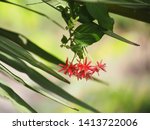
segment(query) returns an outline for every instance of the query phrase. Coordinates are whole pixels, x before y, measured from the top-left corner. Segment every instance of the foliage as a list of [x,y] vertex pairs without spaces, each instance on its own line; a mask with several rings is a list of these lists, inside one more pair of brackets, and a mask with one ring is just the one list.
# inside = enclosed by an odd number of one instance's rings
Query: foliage
[[[146,22],[150,23],[149,14],[150,8],[150,2],[147,0],[131,0],[129,3],[128,0],[123,0],[119,2],[114,0],[101,0],[94,2],[94,0],[60,0],[56,1],[60,4],[53,5],[50,0],[43,0],[41,1],[60,12],[62,17],[66,23],[65,29],[69,32],[69,37],[64,35],[63,35],[62,39],[62,43],[60,46],[65,48],[70,49],[81,59],[85,58],[86,52],[86,47],[90,46],[101,39],[105,34],[122,41],[130,44],[138,46],[139,45],[126,39],[113,32],[114,19],[110,17],[109,12],[111,12],[132,18]],[[21,34],[7,30],[3,28],[0,28],[0,72],[4,73],[13,79],[22,84],[29,89],[40,94],[57,102],[74,110],[79,110],[71,106],[47,93],[49,91],[68,101],[78,105],[84,108],[94,112],[99,112],[99,111],[85,103],[76,98],[49,80],[37,70],[40,69],[47,73],[64,82],[69,83],[69,81],[52,69],[43,63],[39,62],[33,55],[36,55],[56,65],[63,62],[55,56],[47,52],[39,47],[25,36]],[[7,98],[20,108],[19,110],[25,112],[37,112],[33,108],[22,99],[11,87],[0,81],[0,95]],[[18,71],[27,75],[32,80],[39,85],[41,89],[28,85],[23,79],[13,72],[12,73],[11,67]],[[16,4],[6,0],[0,0],[0,5],[2,1],[7,4],[11,4],[22,8],[45,17],[51,20],[60,27],[63,28],[60,24],[52,19],[46,15],[42,13],[31,9],[26,6]],[[96,82],[97,81],[106,84],[105,82],[94,78]],[[129,11],[134,12],[133,16]]]

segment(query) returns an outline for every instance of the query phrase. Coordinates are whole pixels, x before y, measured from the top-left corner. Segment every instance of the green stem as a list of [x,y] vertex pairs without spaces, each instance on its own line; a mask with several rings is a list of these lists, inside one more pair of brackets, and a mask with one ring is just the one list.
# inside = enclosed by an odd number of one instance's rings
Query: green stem
[[73,58],[71,62],[72,64],[76,56],[76,53],[75,53]]
[[44,0],[42,0],[42,1],[50,6],[56,10],[60,12],[61,12],[61,10],[52,5],[46,1]]

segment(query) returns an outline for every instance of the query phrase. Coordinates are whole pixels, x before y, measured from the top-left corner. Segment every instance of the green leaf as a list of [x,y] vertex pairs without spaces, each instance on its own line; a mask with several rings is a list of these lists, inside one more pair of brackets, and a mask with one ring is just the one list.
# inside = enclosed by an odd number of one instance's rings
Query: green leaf
[[25,49],[31,52],[44,59],[52,63],[57,65],[59,64],[63,64],[64,62],[59,59],[51,54],[47,52],[39,47],[34,43],[26,37],[24,35],[14,32],[1,28],[0,29],[0,35],[6,37],[12,41],[19,45]]
[[105,34],[106,34],[112,37],[127,43],[132,45],[139,46],[139,44],[137,44],[122,37],[110,30],[107,30],[93,23],[94,24],[83,24],[78,27],[75,31],[75,41],[80,48],[83,47],[90,45],[94,42],[98,41],[99,40],[100,40],[104,33]]
[[117,34],[116,34],[113,32],[109,30],[108,31],[104,31],[104,33],[110,36],[119,40],[127,43],[132,45],[139,46],[140,46],[140,45],[126,39],[122,37]]
[[110,17],[108,13],[108,9],[106,5],[99,3],[86,3],[86,6],[88,11],[93,18],[96,19],[101,27],[106,29],[109,30],[113,30],[114,20]]
[[84,49],[86,47],[100,40],[104,34],[101,30],[100,30],[98,25],[94,23],[85,23],[87,24],[82,24],[75,29],[74,34],[74,40],[75,44],[71,46],[71,50],[76,53],[79,57],[81,59],[83,59]]
[[43,13],[36,11],[32,9],[26,7],[12,2],[5,0],[0,0],[0,2],[2,2],[13,5],[19,7],[20,7],[27,10],[42,16],[47,18],[55,24],[64,30],[64,27],[54,20],[48,16]]
[[0,60],[5,63],[19,71],[24,73],[28,75],[30,78],[32,80],[38,84],[45,89],[50,91],[51,92],[57,95],[66,100],[76,104],[86,109],[90,110],[94,112],[99,112],[99,111],[85,103],[76,98],[65,91],[61,88],[56,85],[49,80],[47,79],[39,73],[30,67],[25,64],[24,62],[19,59],[15,57],[12,57],[12,55],[9,55],[5,53],[0,52]]
[[99,41],[104,34],[101,30],[100,30],[98,25],[94,23],[90,23],[88,24],[83,24],[76,28],[74,34],[74,39],[77,44],[83,47],[89,46],[90,45],[94,43],[95,42]]
[[145,7],[129,6],[124,6],[112,5],[108,5],[109,11],[110,12],[120,15],[130,18],[145,22],[150,23],[150,17],[149,19],[150,15],[150,4],[149,7]]
[[87,10],[86,6],[81,6],[79,9],[78,13],[79,17],[79,20],[78,21],[82,23],[90,23],[94,20],[92,16],[91,16]]
[[42,13],[31,9],[18,4],[5,0],[0,0],[0,2],[2,2],[13,5],[17,6],[32,12],[36,13],[49,19],[50,18],[46,15]]
[[[52,0],[42,0],[42,1],[51,7],[60,12],[63,11],[58,7],[60,6],[56,6],[59,4],[64,5],[62,4],[66,4],[66,2],[61,0],[60,1],[56,0],[52,2],[50,1]],[[55,2],[55,3],[54,4],[54,2]],[[53,3],[53,4],[52,5],[52,3]]]
[[27,112],[31,112],[36,113],[36,111],[28,104],[17,94],[10,88],[7,86],[1,83],[0,84],[0,96],[4,97],[10,100],[19,111]]
[[100,79],[93,77],[92,76],[92,80],[102,84],[108,86],[109,86],[109,83]]
[[0,72],[3,72],[4,73],[18,82],[22,84],[29,89],[35,92],[41,94],[39,95],[43,95],[43,96],[48,98],[56,102],[69,108],[77,111],[79,110],[76,108],[74,108],[65,103],[60,100],[59,100],[53,96],[52,96],[46,92],[41,89],[39,89],[39,88],[28,85],[26,82],[15,74],[13,73],[8,69],[0,63]]
[[61,40],[62,43],[65,44],[69,41],[68,40],[67,37],[63,35],[62,39]]
[[[100,3],[109,4],[113,4],[121,6],[121,5],[124,6],[138,6],[142,7],[149,6],[150,3],[149,0],[129,0],[131,1],[127,0],[119,0],[121,1],[115,0],[81,0],[79,1],[85,2]],[[76,0],[78,1],[80,0]]]
[[83,48],[81,44],[80,46],[80,42],[79,44],[77,40],[75,41],[77,44],[71,46],[71,50],[76,54],[77,54],[80,59],[83,59],[84,58],[83,53],[84,55],[84,48]]
[[148,0],[140,0],[140,1],[145,3],[150,4],[150,1]]
[[71,46],[71,50],[78,55],[80,59],[83,59],[84,49],[86,47],[100,40],[104,34],[100,29],[98,25],[94,23],[85,23],[87,24],[82,24],[75,29],[74,34],[74,40],[75,44]]
[[[109,12],[110,12],[121,15],[127,17],[138,20],[145,22],[150,23],[150,17],[149,19],[150,15],[150,1],[148,0],[123,0],[119,1],[115,0],[80,0],[81,3],[81,1],[86,2],[91,2],[93,3],[88,3],[89,4],[99,4],[97,3],[105,4],[107,7]],[[97,11],[96,8],[95,11]],[[91,10],[92,12],[92,9]],[[94,13],[94,10],[93,11]]]
[[8,54],[13,55],[16,57],[20,58],[24,60],[34,66],[41,69],[46,72],[63,81],[67,83],[68,83],[70,82],[63,77],[50,68],[38,61],[34,59],[30,53],[20,46],[18,45],[14,42],[6,38],[7,37],[0,36],[0,50]]

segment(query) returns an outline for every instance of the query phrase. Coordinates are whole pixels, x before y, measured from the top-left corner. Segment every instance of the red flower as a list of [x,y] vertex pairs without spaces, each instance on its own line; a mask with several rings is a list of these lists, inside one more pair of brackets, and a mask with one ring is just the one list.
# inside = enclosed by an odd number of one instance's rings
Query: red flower
[[101,60],[101,62],[98,62],[97,60],[97,64],[98,68],[106,72],[105,68],[106,66],[105,62],[103,65]]
[[80,71],[84,70],[85,71],[89,70],[91,66],[90,67],[91,61],[87,62],[87,58],[85,58],[84,62],[83,60],[83,65],[78,59],[78,65],[77,63],[78,68]]
[[87,80],[90,79],[92,79],[92,73],[88,71],[86,73],[82,71],[80,71],[76,76],[78,80],[84,78]]
[[90,70],[91,72],[91,65],[90,67],[91,61],[87,62],[87,58],[84,59],[86,60],[84,60],[82,65],[81,61],[78,60],[77,69],[79,70],[76,71],[76,75],[78,79],[81,79],[87,77],[86,74],[87,76],[87,72],[88,74]]
[[85,78],[86,80],[91,79],[92,79],[92,75],[96,72],[99,73],[100,70],[106,71],[105,68],[106,64],[105,63],[103,64],[101,60],[101,62],[97,62],[97,65],[93,66],[91,65],[91,61],[88,62],[86,57],[84,61],[83,59],[83,64],[80,60],[76,60],[79,62],[75,64],[71,63],[73,62],[69,63],[68,61],[68,59],[67,57],[65,65],[61,64],[58,65],[63,68],[59,70],[59,72],[64,71],[64,74],[68,74],[70,78],[73,75],[77,77],[78,80],[81,79]]
[[74,66],[72,63],[68,64],[68,59],[67,57],[65,65],[61,64],[58,65],[62,67],[63,68],[59,70],[59,72],[64,71],[64,74],[67,74],[67,72],[70,78],[73,74],[74,75],[76,68],[76,63]]
[[67,72],[70,78],[72,75],[75,75],[76,69],[76,64],[73,65],[71,62],[70,64],[66,71],[67,71]]
[[65,74],[68,72],[66,71],[69,65],[68,63],[68,59],[67,57],[65,65],[63,64],[59,64],[60,68],[61,67],[63,68],[59,70],[59,72],[64,71],[64,75]]

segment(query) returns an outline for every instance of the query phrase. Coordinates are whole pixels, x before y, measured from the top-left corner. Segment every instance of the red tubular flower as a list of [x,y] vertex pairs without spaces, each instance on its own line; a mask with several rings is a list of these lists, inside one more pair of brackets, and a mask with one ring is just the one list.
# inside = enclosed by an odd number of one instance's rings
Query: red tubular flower
[[68,59],[67,57],[65,65],[61,64],[58,65],[61,67],[62,67],[59,71],[59,72],[64,71],[64,74],[68,74],[70,78],[73,74],[74,75],[76,68],[76,63],[74,66],[71,62],[69,65],[68,60]]
[[66,71],[69,65],[68,63],[68,59],[67,57],[65,65],[63,64],[59,64],[60,67],[62,67],[59,71],[59,72],[64,71],[64,75],[65,74],[68,72]]
[[71,62],[70,64],[66,71],[68,74],[70,78],[72,75],[75,75],[76,69],[76,64],[73,65]]
[[91,72],[91,65],[90,67],[91,61],[87,62],[87,58],[85,58],[85,59],[82,64],[81,61],[78,60],[77,68],[76,75],[78,79],[81,79],[86,77],[87,73],[89,73],[90,70]]
[[106,69],[105,71],[106,64],[104,63],[101,62],[103,61],[99,62],[97,60],[97,64],[98,68],[106,72]]
[[91,66],[90,67],[91,61],[87,62],[87,56],[83,62],[83,65],[79,60],[77,65],[78,67],[78,69],[82,71],[82,70],[86,71],[90,70]]
[[82,71],[80,71],[76,76],[78,80],[81,79],[85,78],[86,80],[91,79],[92,79],[92,73],[90,72],[86,72],[86,73]]
[[70,78],[73,75],[77,77],[78,80],[81,79],[85,78],[86,80],[91,79],[92,79],[92,76],[96,71],[99,75],[99,71],[101,70],[106,71],[105,68],[106,64],[101,62],[97,62],[97,65],[93,66],[91,65],[91,61],[88,62],[86,57],[84,61],[83,59],[83,64],[80,60],[76,60],[79,62],[75,64],[71,63],[73,62],[69,63],[68,60],[68,59],[67,57],[65,65],[61,64],[58,65],[61,67],[62,67],[59,71],[59,72],[64,71],[64,74],[68,74]]

